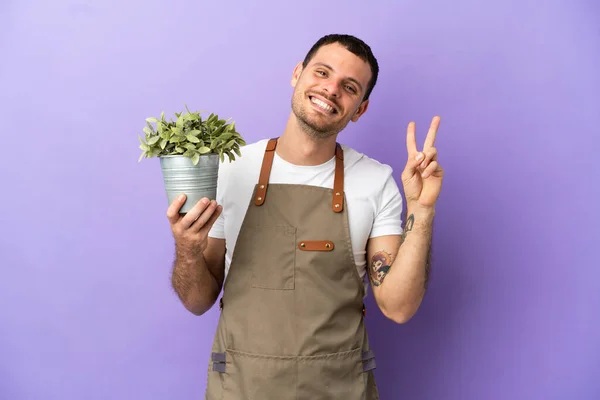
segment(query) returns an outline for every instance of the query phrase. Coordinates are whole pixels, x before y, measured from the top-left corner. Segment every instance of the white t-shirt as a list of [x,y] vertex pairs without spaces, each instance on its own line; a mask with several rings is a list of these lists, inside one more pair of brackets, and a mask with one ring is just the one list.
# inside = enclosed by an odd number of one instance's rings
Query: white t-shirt
[[[402,234],[401,224],[402,198],[392,172],[392,168],[368,157],[342,144],[344,154],[344,172],[345,176],[344,189],[346,195],[350,234],[357,269],[360,277],[364,279],[366,271],[366,245],[369,238],[380,236]],[[255,186],[258,180],[268,139],[264,139],[241,148],[241,156],[231,163],[226,159],[220,164],[217,193],[217,202],[223,206],[223,211],[209,233],[209,237],[225,239],[226,245],[225,276],[227,276],[237,238]],[[335,157],[321,165],[313,166],[298,166],[285,161],[275,153],[269,183],[301,184],[333,188]]]

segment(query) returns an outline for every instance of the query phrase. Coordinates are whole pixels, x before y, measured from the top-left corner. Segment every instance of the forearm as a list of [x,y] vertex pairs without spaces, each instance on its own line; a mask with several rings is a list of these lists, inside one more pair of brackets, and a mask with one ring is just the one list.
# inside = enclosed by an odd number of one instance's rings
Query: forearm
[[429,209],[409,208],[407,213],[408,217],[404,232],[401,238],[397,255],[384,281],[380,286],[383,305],[389,315],[395,320],[405,321],[409,319],[415,314],[421,303],[427,286],[429,275],[429,267],[434,211]]
[[215,302],[220,292],[221,285],[218,279],[213,274],[202,252],[198,250],[176,247],[176,254],[172,276],[172,284],[175,291],[186,308],[195,315],[201,315],[210,309]]

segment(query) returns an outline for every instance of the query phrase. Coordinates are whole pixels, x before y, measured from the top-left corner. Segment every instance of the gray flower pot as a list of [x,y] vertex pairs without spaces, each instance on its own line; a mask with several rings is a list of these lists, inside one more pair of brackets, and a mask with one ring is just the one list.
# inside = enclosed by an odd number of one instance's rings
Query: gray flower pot
[[207,154],[201,156],[197,165],[193,165],[192,160],[188,157],[180,155],[176,155],[160,156],[160,163],[169,206],[173,202],[180,193],[186,194],[187,198],[179,213],[186,213],[195,206],[198,201],[205,197],[212,200],[216,198],[218,171],[220,159],[218,154]]

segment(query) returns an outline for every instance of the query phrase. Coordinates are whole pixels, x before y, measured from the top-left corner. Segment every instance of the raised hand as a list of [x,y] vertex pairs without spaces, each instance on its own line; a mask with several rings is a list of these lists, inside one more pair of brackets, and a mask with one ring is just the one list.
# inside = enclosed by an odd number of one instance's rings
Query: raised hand
[[182,215],[179,212],[186,199],[185,195],[181,195],[172,202],[167,211],[167,214],[176,243],[177,247],[186,251],[203,253],[207,246],[208,234],[210,230],[222,211],[222,206],[218,205],[214,200],[210,201],[206,198],[201,200],[188,212]]
[[438,154],[437,150],[434,146],[438,128],[440,123],[440,117],[435,116],[432,121],[422,151],[418,151],[415,135],[415,122],[410,122],[408,126],[406,140],[408,155],[408,159],[404,170],[402,173],[402,180],[408,207],[419,206],[417,207],[433,208],[437,200],[441,190],[443,174],[443,170],[438,161]]

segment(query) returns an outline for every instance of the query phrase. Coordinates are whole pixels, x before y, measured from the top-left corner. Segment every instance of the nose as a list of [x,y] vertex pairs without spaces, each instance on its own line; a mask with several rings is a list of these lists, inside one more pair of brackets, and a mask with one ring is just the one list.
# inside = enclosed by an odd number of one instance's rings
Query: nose
[[324,84],[323,89],[328,95],[334,97],[338,97],[339,95],[340,86],[337,82],[333,80],[329,80]]

